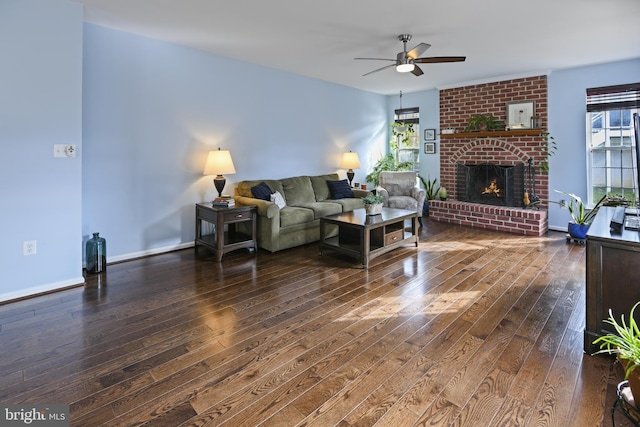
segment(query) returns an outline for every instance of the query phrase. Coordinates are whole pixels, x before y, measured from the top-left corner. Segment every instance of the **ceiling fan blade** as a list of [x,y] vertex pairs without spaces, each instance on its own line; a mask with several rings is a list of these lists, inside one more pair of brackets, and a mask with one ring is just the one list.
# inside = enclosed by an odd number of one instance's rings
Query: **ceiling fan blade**
[[412,59],[416,59],[428,49],[432,46],[431,45],[426,43],[421,43],[417,45],[412,49],[406,53],[406,57]]
[[418,58],[414,59],[414,63],[435,63],[458,62],[462,62],[466,60],[466,56],[442,56],[438,57],[432,57]]
[[394,60],[394,64],[387,65],[385,66],[363,74],[363,76],[365,76],[381,71],[391,67],[393,67],[396,65]]
[[358,58],[354,58],[354,60],[376,60],[389,61],[396,62],[396,59],[380,58],[374,58],[356,57]]
[[410,72],[416,76],[420,76],[420,75],[424,74],[422,70],[418,65],[414,64],[414,69]]

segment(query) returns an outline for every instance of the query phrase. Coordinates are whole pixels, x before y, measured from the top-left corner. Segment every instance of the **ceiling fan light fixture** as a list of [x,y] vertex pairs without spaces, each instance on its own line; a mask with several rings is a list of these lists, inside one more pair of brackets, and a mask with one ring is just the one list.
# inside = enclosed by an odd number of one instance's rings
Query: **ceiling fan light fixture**
[[398,64],[396,68],[397,72],[404,73],[411,72],[414,70],[415,66],[413,63],[401,63],[403,64]]

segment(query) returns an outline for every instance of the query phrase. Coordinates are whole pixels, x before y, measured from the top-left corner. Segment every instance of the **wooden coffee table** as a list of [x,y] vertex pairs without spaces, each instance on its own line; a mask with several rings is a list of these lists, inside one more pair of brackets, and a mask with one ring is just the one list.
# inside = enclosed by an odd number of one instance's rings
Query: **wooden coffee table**
[[[320,218],[320,255],[324,249],[329,249],[355,257],[360,261],[364,268],[368,268],[370,261],[375,258],[401,246],[411,243],[418,247],[418,216],[416,211],[383,207],[380,215],[367,216],[363,208]],[[405,220],[411,220],[411,227],[405,227]],[[335,229],[331,225],[339,227],[335,236]]]

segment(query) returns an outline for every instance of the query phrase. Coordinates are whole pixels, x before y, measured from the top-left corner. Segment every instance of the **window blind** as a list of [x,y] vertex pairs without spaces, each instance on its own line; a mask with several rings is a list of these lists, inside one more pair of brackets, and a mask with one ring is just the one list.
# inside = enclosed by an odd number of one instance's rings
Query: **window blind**
[[396,122],[413,123],[419,123],[419,107],[413,107],[409,108],[405,108],[397,109],[395,111]]
[[640,83],[631,83],[633,84],[618,85],[587,89],[587,112],[607,111],[617,109],[623,109],[640,108]]

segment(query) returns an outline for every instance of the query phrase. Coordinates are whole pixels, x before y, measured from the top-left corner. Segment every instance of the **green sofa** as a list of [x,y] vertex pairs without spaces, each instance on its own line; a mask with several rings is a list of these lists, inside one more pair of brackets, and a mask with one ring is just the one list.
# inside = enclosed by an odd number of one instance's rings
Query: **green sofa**
[[[319,219],[324,216],[342,212],[346,212],[363,207],[362,197],[372,193],[365,190],[353,189],[354,198],[333,199],[327,181],[340,181],[338,174],[328,174],[316,176],[300,176],[274,180],[249,180],[239,182],[234,191],[234,198],[237,205],[256,205],[258,211],[257,234],[257,242],[259,247],[271,252],[282,250],[317,241],[320,239]],[[279,192],[287,203],[281,210],[275,202],[255,198],[252,192],[252,188],[264,182],[272,192]]]

